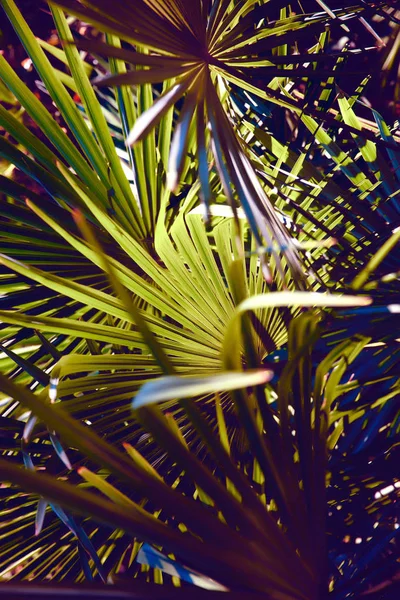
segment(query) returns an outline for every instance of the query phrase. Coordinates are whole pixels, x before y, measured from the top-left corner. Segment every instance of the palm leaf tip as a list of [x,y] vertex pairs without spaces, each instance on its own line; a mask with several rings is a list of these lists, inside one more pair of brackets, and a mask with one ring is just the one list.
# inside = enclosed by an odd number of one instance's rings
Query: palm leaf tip
[[200,378],[198,377],[183,377],[173,376],[161,378],[153,382],[149,382],[143,386],[132,402],[132,407],[136,409],[146,405],[170,400],[216,393],[223,391],[235,390],[235,389],[264,384],[271,380],[273,376],[273,372],[268,369],[240,372],[227,372]]

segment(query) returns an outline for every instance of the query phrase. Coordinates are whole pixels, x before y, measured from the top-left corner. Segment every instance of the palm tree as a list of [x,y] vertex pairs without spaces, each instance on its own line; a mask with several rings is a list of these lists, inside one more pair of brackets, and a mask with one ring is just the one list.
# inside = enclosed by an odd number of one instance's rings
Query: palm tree
[[[329,29],[362,23],[374,39],[368,19],[374,14],[397,20],[388,3],[332,9],[317,1],[312,13],[297,12],[285,2],[192,2],[167,1],[53,2],[50,7],[62,46],[54,48],[35,38],[13,0],[0,1],[61,117],[55,120],[0,54],[1,78],[16,107],[11,111],[0,105],[0,124],[9,134],[0,139],[0,155],[10,166],[0,180],[4,200],[1,207],[2,347],[2,503],[4,548],[0,552],[5,593],[27,597],[38,592],[69,595],[101,593],[114,597],[173,597],[186,594],[215,595],[304,599],[353,597],[391,576],[396,562],[396,434],[398,430],[398,345],[395,321],[398,310],[398,140],[378,112],[365,108],[363,96],[368,79],[354,61],[362,47],[329,53]],[[65,11],[107,33],[104,40],[75,38]],[[45,140],[35,137],[19,118],[24,111],[41,127]],[[339,87],[344,73],[358,79],[349,95]],[[357,110],[369,111],[361,121]]]

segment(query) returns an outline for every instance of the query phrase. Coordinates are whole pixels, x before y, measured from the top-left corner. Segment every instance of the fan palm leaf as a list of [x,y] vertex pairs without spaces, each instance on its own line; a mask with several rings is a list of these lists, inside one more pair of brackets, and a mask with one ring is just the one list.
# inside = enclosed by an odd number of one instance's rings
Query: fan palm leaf
[[[374,522],[392,527],[396,515],[387,500],[399,493],[392,465],[383,473],[379,466],[386,455],[393,461],[398,420],[398,346],[394,321],[399,305],[396,270],[398,247],[397,140],[377,111],[367,129],[356,113],[366,81],[349,97],[331,84],[351,52],[329,57],[329,70],[320,68],[327,40],[324,26],[346,19],[348,9],[322,11],[312,19],[269,3],[196,2],[190,12],[182,2],[117,2],[111,16],[106,3],[54,2],[107,31],[107,43],[80,40],[77,46],[109,59],[110,77],[98,67],[97,88],[92,88],[62,9],[51,8],[64,49],[57,52],[74,79],[59,78],[12,0],[3,0],[1,4],[18,32],[67,127],[62,129],[0,55],[1,80],[43,130],[47,141],[40,141],[13,115],[0,107],[0,122],[12,139],[1,138],[0,155],[14,166],[14,179],[1,177],[1,275],[2,379],[2,507],[8,518],[2,526],[1,575],[15,579],[80,581],[126,575],[151,582],[200,585],[283,598],[320,598],[329,589],[338,598],[367,589],[373,560],[386,558],[385,575],[394,567],[397,552],[388,552],[388,535],[374,529]],[[273,121],[288,108],[298,117],[296,144],[287,143]],[[293,41],[311,34],[319,34],[318,42],[299,55],[286,54]],[[367,546],[355,544],[362,529],[371,533]],[[307,87],[303,96],[292,82],[306,77]],[[350,18],[363,16],[365,6],[356,6]],[[82,102],[71,100],[69,84]],[[313,67],[304,72],[312,55]]]

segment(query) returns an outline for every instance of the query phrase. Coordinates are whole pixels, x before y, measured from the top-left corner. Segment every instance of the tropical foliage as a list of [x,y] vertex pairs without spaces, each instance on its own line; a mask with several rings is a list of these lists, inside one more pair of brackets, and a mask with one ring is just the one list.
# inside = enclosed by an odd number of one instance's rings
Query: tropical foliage
[[[390,2],[350,2],[335,8],[317,0],[300,4],[255,0],[173,0],[55,1],[49,3],[59,42],[56,46],[35,37],[14,0],[0,0],[0,6],[18,35],[37,74],[39,89],[52,100],[47,108],[0,53],[0,193],[1,332],[0,423],[1,458],[0,591],[20,598],[38,594],[103,596],[111,598],[202,596],[253,597],[300,600],[355,597],[389,587],[398,567],[399,429],[399,314],[400,158],[398,133],[367,100],[371,65],[384,65],[382,82],[388,84],[399,33],[399,13]],[[350,42],[333,52],[333,42],[344,29]],[[371,25],[383,22],[390,32],[383,40]],[[382,56],[376,45],[387,44]]]

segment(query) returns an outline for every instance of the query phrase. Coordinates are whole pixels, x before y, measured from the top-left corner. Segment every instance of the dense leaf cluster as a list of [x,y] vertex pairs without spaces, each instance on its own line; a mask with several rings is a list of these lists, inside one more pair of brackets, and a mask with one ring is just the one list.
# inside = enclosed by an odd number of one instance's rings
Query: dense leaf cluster
[[52,590],[60,597],[100,593],[110,598],[212,596],[312,600],[370,597],[395,589],[399,556],[399,321],[400,155],[397,122],[389,123],[368,99],[369,80],[389,85],[398,56],[400,16],[394,2],[294,3],[259,0],[54,0],[48,4],[57,33],[56,46],[36,37],[14,0],[0,0],[0,5],[31,60],[40,94],[25,83],[4,55],[0,54],[0,285],[1,366],[0,385],[0,574],[5,592],[16,599]]

